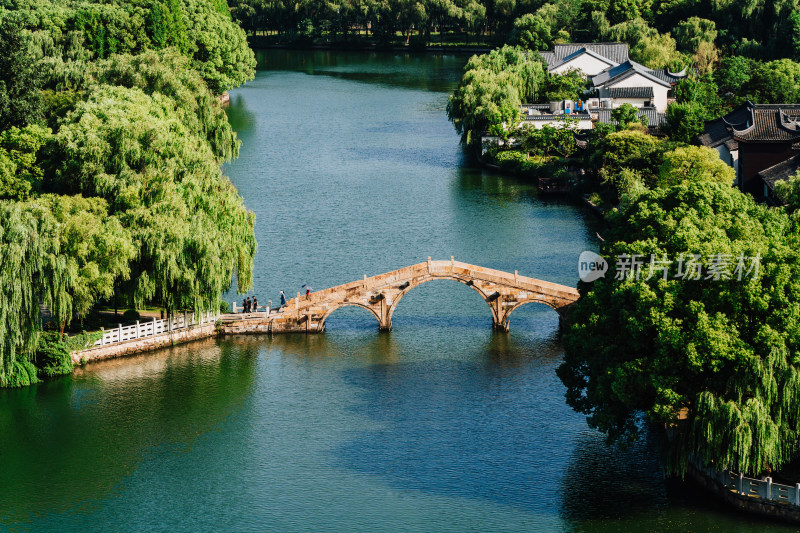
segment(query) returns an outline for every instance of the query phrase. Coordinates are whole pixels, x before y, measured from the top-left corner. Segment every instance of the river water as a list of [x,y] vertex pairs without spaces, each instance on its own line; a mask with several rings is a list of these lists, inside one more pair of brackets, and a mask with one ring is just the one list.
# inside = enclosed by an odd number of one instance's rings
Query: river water
[[[230,338],[202,341],[139,356],[89,365],[70,376],[23,390],[0,390],[0,529],[56,531],[163,530],[290,531],[752,531],[766,526],[722,508],[684,484],[663,480],[654,444],[646,441],[624,450],[611,447],[563,402],[564,389],[554,373],[562,357],[556,313],[545,306],[529,305],[512,314],[510,334],[492,333],[490,309],[474,291],[458,283],[442,281],[420,286],[405,297],[395,313],[392,332],[378,334],[376,320],[363,309],[345,308],[330,317],[325,335]],[[294,294],[304,282],[321,289],[433,258],[456,259],[574,286],[579,252],[597,247],[591,214],[566,202],[540,199],[530,184],[478,169],[465,156],[444,111],[448,95],[459,78],[466,57],[353,53],[274,51],[260,54],[257,79],[232,92],[229,115],[243,142],[240,158],[224,168],[257,216],[258,251],[253,288],[260,302],[277,301],[280,289]]]

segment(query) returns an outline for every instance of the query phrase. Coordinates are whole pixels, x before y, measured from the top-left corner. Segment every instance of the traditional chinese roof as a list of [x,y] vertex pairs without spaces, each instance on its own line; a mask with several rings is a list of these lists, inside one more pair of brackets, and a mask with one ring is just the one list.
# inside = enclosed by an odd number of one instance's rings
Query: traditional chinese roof
[[800,168],[800,155],[796,155],[773,166],[759,172],[758,174],[766,185],[772,190],[774,190],[775,183],[788,179],[796,174]]
[[556,65],[560,63],[560,60],[556,58],[554,52],[540,52],[541,56],[547,65],[549,70]]
[[[563,112],[556,114],[547,112],[539,114],[525,115],[524,118],[527,121],[554,121],[558,117],[562,116]],[[591,120],[591,115],[587,112],[577,112],[566,115],[567,117],[580,120]]]
[[592,82],[595,87],[607,87],[615,84],[633,75],[638,74],[657,84],[670,88],[673,82],[665,80],[663,76],[656,75],[656,72],[634,61],[628,60],[616,66],[611,67],[592,77]]
[[698,136],[698,140],[702,146],[713,148],[723,144],[731,151],[738,149],[738,144],[733,138],[734,130],[746,129],[751,119],[751,108],[755,106],[752,102],[747,101],[736,108],[723,117],[705,122],[704,133]]
[[541,56],[547,64],[549,71],[568,62],[577,57],[587,54],[611,66],[616,65],[628,59],[628,45],[624,43],[568,43],[564,44],[556,44],[553,51],[540,52]]
[[677,83],[683,79],[687,76],[687,69],[685,68],[678,72],[673,72],[668,69],[657,69],[659,70],[650,69],[653,75],[673,85]]
[[800,105],[784,104],[776,105],[756,105],[750,108],[750,117],[744,129],[735,128],[733,134],[734,139],[741,142],[759,142],[763,143],[776,142],[782,143],[800,140]]
[[532,109],[540,111],[545,111],[549,112],[550,111],[550,107],[549,103],[545,103],[543,104],[521,104],[521,107],[523,111],[527,110],[528,109]]
[[654,93],[652,87],[648,86],[649,87],[622,87],[600,88],[598,94],[600,98],[654,98]]
[[[639,117],[646,116],[648,123],[648,127],[652,130],[660,131],[666,120],[666,115],[663,113],[659,113],[656,108],[651,106],[652,107],[647,107],[639,108]],[[597,109],[590,109],[590,114],[597,114],[598,121],[602,123],[617,125],[617,121],[613,120],[611,116],[613,109],[601,108]]]
[[554,56],[562,63],[565,59],[575,57],[581,53],[589,52],[596,56],[601,56],[602,58],[615,64],[619,64],[628,60],[628,47],[627,43],[612,42],[608,43],[575,43],[555,44],[553,52]]

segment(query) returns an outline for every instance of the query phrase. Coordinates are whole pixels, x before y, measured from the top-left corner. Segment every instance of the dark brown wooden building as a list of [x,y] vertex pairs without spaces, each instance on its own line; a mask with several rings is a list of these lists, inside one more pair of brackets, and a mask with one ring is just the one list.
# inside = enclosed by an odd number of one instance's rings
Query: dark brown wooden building
[[724,161],[734,167],[737,173],[737,184],[740,189],[760,199],[769,198],[771,187],[766,185],[759,173],[782,162],[800,153],[800,104],[779,104],[775,105],[757,104],[748,101],[735,109],[724,117],[706,123],[705,132],[697,138],[702,145],[717,149]]
[[772,205],[781,205],[784,203],[782,198],[775,192],[775,183],[782,181],[787,180],[796,175],[800,169],[800,155],[796,155],[775,165],[759,172],[759,177],[764,184],[765,188],[764,195],[767,201]]

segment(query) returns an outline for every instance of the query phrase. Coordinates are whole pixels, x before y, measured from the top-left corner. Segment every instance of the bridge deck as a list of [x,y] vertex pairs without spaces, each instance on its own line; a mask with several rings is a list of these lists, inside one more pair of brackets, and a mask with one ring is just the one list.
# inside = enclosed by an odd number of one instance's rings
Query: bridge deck
[[[390,272],[373,276],[311,293],[308,300],[302,295],[298,304],[300,308],[334,299],[341,293],[356,289],[374,290],[402,283],[426,273],[432,276],[448,276],[454,274],[465,278],[510,286],[527,291],[557,294],[563,298],[577,301],[579,294],[577,289],[559,284],[511,273],[456,261],[428,261],[406,267]],[[295,297],[287,303],[287,307],[292,307],[295,303]]]
[[508,330],[508,317],[513,310],[524,304],[533,302],[542,303],[562,312],[571,304],[579,299],[579,292],[574,288],[520,275],[516,272],[510,273],[457,261],[432,261],[429,257],[428,261],[333,287],[292,298],[283,309],[274,311],[268,316],[262,313],[231,314],[221,317],[222,324],[228,324],[234,333],[252,330],[254,324],[265,324],[268,332],[287,331],[323,331],[326,317],[337,308],[347,305],[356,305],[370,310],[377,317],[381,329],[391,329],[391,316],[398,302],[408,291],[421,284],[436,279],[449,279],[465,283],[480,293],[489,305],[493,315],[493,324],[500,329]]

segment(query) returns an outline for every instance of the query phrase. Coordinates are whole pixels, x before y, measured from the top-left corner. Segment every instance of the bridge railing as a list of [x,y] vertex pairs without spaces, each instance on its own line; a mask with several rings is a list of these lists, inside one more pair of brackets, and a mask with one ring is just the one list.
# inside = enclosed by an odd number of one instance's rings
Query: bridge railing
[[710,466],[702,470],[707,477],[720,483],[724,488],[743,496],[750,498],[800,507],[800,482],[793,486],[774,483],[771,477],[766,477],[762,479],[755,479],[726,470],[719,471]]
[[92,346],[101,346],[158,335],[194,326],[216,322],[219,317],[218,313],[208,311],[197,315],[194,313],[181,315],[166,319],[155,319],[144,321],[138,321],[134,324],[127,326],[119,325],[115,328],[107,330],[103,329],[104,335]]
[[395,282],[400,282],[428,272],[435,275],[450,274],[450,273],[464,275],[478,280],[514,286],[534,292],[543,291],[554,293],[560,293],[562,297],[577,300],[579,296],[578,291],[573,288],[537,279],[519,275],[516,271],[512,273],[491,269],[457,261],[452,257],[450,261],[432,260],[412,265],[390,272],[369,277],[365,275],[363,279],[311,293],[309,300],[302,297],[292,299],[289,303],[290,307],[304,307],[325,301],[329,298],[340,293],[359,288],[380,285],[388,285]]

